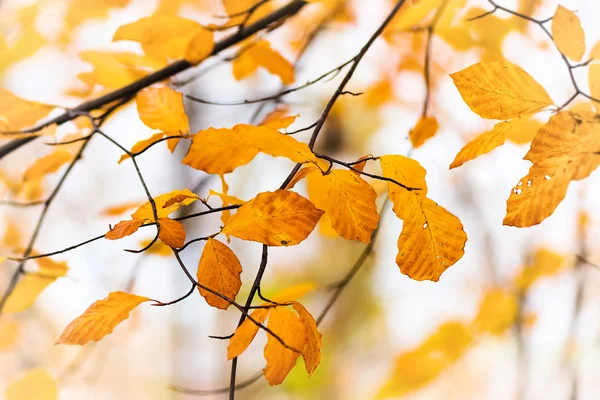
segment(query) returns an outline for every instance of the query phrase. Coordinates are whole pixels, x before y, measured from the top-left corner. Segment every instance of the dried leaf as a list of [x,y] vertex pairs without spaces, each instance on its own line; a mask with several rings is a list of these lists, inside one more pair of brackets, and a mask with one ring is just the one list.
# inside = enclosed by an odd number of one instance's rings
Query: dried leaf
[[117,240],[130,235],[134,233],[143,225],[146,220],[142,218],[135,218],[131,220],[125,220],[121,221],[105,234],[105,238],[109,240]]
[[143,302],[151,301],[149,298],[121,292],[111,292],[106,298],[94,302],[85,312],[70,323],[65,329],[56,343],[56,344],[79,345],[84,345],[91,340],[98,341],[108,334],[112,333],[114,328],[121,322],[128,318],[131,311]]
[[167,218],[162,218],[158,220],[160,228],[159,233],[159,238],[163,243],[172,248],[179,248],[183,246],[185,242],[186,234],[185,230],[183,226],[180,222]]
[[[591,96],[596,99],[600,99],[600,64],[593,64],[589,66],[588,75],[590,91]],[[595,106],[596,111],[600,112],[600,104],[597,102],[593,102],[594,108]]]
[[494,119],[507,119],[518,118],[522,116],[535,113],[554,103],[543,87],[525,71],[518,66],[505,61],[498,61],[489,63],[477,63],[463,70],[450,75],[465,102],[472,110],[483,118]]
[[307,372],[311,376],[319,364],[321,359],[321,354],[322,334],[318,331],[316,322],[312,315],[308,312],[304,306],[297,302],[294,302],[293,307],[300,317],[301,322],[305,327],[307,338],[307,342],[302,352],[302,354]]
[[[163,194],[155,198],[154,199],[158,216],[158,219],[168,217],[173,212],[184,206],[188,206],[200,198],[188,189],[187,188],[182,190],[175,190],[171,192]],[[154,219],[153,211],[150,202],[148,202],[136,209],[136,212],[131,215],[132,219],[141,219],[152,222]],[[173,202],[173,199],[179,199],[182,201]],[[168,207],[165,205],[169,203]]]
[[585,50],[585,34],[580,22],[579,18],[576,14],[560,5],[558,5],[552,20],[551,30],[553,39],[559,51],[567,57],[575,61],[581,61]]
[[[231,299],[235,299],[242,283],[240,279],[240,275],[242,271],[242,267],[237,257],[229,247],[217,240],[209,238],[205,246],[198,266],[197,275],[198,282],[203,285]],[[208,304],[214,307],[222,309],[226,309],[230,306],[229,302],[199,287],[200,294],[206,299]]]
[[467,236],[459,219],[439,205],[427,197],[427,186],[425,180],[426,171],[417,161],[401,156],[390,155],[380,157],[383,175],[407,186],[421,189],[409,191],[393,183],[388,183],[389,197],[393,204],[393,209],[397,216],[404,221],[401,235],[398,240],[398,247],[399,251],[396,261],[400,268],[401,272],[416,280],[427,280],[438,281],[442,273],[448,268],[456,263],[463,255]]
[[215,196],[219,197],[222,201],[224,206],[226,205],[224,204],[231,205],[241,205],[247,202],[234,196],[226,195],[228,194],[219,193],[211,189],[209,189],[209,195],[207,199],[211,197],[209,196]]
[[229,220],[221,232],[242,239],[255,241],[272,246],[287,246],[299,244],[312,232],[323,211],[318,209],[308,200],[294,192],[282,190],[260,193],[252,200],[240,207],[237,212]]
[[[238,327],[230,341],[228,348],[228,361],[242,354],[247,348],[253,340],[259,330],[259,326],[247,317],[242,324]],[[260,308],[255,310],[249,315],[257,322],[263,324],[269,314],[270,308]]]

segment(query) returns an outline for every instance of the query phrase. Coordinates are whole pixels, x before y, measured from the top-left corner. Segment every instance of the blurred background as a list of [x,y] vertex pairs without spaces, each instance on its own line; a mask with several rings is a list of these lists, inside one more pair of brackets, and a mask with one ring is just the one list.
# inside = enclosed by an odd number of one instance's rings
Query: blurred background
[[[600,282],[600,269],[582,259],[599,263],[600,182],[598,174],[572,185],[555,214],[538,226],[522,229],[502,226],[507,196],[531,164],[523,159],[532,138],[518,137],[496,150],[451,171],[448,166],[465,143],[494,125],[468,110],[448,75],[479,61],[507,60],[527,70],[560,105],[572,96],[573,87],[561,56],[539,26],[499,11],[482,19],[466,21],[494,8],[485,0],[450,0],[431,45],[429,114],[441,125],[436,135],[414,151],[407,135],[420,117],[426,93],[424,62],[428,17],[408,28],[391,26],[367,53],[347,89],[364,95],[340,97],[317,144],[316,150],[350,162],[368,154],[410,154],[426,168],[430,196],[462,220],[469,238],[463,259],[446,271],[439,282],[415,282],[400,272],[395,260],[402,223],[390,210],[384,211],[372,253],[322,321],[323,362],[309,380],[300,361],[282,386],[269,387],[263,378],[237,392],[238,399],[374,399],[380,397],[420,399],[600,399],[600,299],[596,287]],[[227,341],[211,339],[207,335],[228,335],[234,331],[240,313],[214,310],[198,294],[170,307],[141,306],[107,338],[83,347],[53,346],[65,326],[95,301],[118,289],[167,302],[185,294],[190,285],[172,257],[157,250],[141,254],[124,253],[123,248],[139,248],[153,236],[142,231],[118,242],[98,241],[52,258],[69,266],[66,276],[50,284],[25,311],[0,316],[0,399],[8,386],[33,368],[41,368],[56,381],[60,399],[196,399],[201,391],[228,387],[230,364],[226,359]],[[25,99],[71,108],[111,87],[108,81],[88,88],[79,74],[102,74],[110,54],[124,52],[143,53],[138,43],[111,41],[117,27],[151,14],[178,15],[208,24],[222,24],[227,13],[220,0],[2,0],[0,11],[0,70],[2,87]],[[106,211],[109,207],[146,201],[131,162],[117,163],[122,153],[107,141],[95,138],[52,204],[34,251],[42,253],[61,249],[98,235],[129,214]],[[392,0],[329,1],[309,6],[265,38],[296,67],[295,86],[315,78],[354,57],[394,6]],[[262,291],[267,294],[310,281],[318,288],[301,301],[317,317],[332,295],[332,285],[344,278],[366,247],[332,235],[327,227],[319,227],[300,246],[272,249]],[[300,116],[289,131],[312,125],[339,84],[342,74],[330,81],[317,83],[275,102],[241,106],[216,106],[185,101],[192,131],[260,121],[274,109],[285,107],[287,114]],[[244,100],[276,93],[283,84],[264,69],[239,82],[232,76],[231,49],[170,81],[179,91],[216,102]],[[5,201],[43,200],[57,183],[61,173],[51,174],[39,181],[22,184],[23,171],[54,148],[44,144],[77,132],[75,124],[64,124],[56,134],[24,147],[0,161],[0,194]],[[153,195],[187,187],[205,198],[210,188],[221,192],[221,180],[180,164],[187,147],[180,145],[174,157],[160,144],[137,159]],[[262,155],[226,177],[230,194],[246,200],[278,186],[294,165],[289,160]],[[41,209],[2,206],[0,232],[2,250],[8,255],[27,244]],[[127,148],[153,133],[138,118],[135,105],[129,105],[106,123],[104,131]],[[587,57],[600,38],[600,3],[595,0],[561,0],[560,5],[577,12],[586,33]],[[232,239],[231,244],[244,269],[239,300],[245,299],[259,264],[261,244]],[[265,364],[262,351],[266,338],[263,332],[240,358],[237,382],[242,383],[260,373]],[[499,4],[541,20],[552,17],[559,0],[498,0]],[[189,239],[212,233],[220,226],[219,214],[185,223]],[[16,265],[6,261],[0,267],[2,294]],[[184,261],[192,271],[201,253],[201,244],[185,253]],[[451,324],[473,327],[466,345]],[[580,86],[587,91],[587,68],[574,69]],[[298,193],[310,196],[310,181],[298,184]],[[552,113],[544,111],[535,117],[543,124]],[[207,399],[225,398],[228,394],[204,393]],[[297,139],[307,141],[311,131],[296,134]],[[580,98],[572,105],[590,109]]]

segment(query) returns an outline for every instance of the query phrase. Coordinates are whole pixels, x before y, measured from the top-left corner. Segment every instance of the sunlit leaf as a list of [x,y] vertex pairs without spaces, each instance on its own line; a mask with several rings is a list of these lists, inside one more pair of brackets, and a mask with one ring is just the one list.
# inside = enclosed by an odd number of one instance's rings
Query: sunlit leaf
[[293,307],[300,317],[300,319],[306,330],[307,340],[306,344],[302,351],[302,355],[304,360],[305,366],[309,376],[312,375],[319,364],[321,359],[321,352],[322,334],[318,331],[316,322],[312,315],[308,312],[304,306],[297,302],[294,302]]
[[141,120],[150,128],[160,130],[164,132],[177,132],[180,134],[185,134],[189,133],[189,122],[184,108],[183,99],[183,95],[166,86],[160,86],[158,87],[151,87],[143,90],[137,94],[136,99],[137,110]]
[[233,75],[238,80],[245,79],[254,73],[258,67],[263,67],[272,74],[279,76],[283,84],[290,84],[294,82],[295,78],[295,73],[293,65],[278,52],[271,48],[270,44],[266,40],[262,40],[255,43],[250,44],[248,48],[243,50],[241,54],[233,60]]
[[13,132],[35,125],[36,122],[47,116],[54,107],[49,105],[26,100],[16,96],[5,89],[0,89],[0,131]]
[[179,248],[183,246],[185,242],[186,234],[185,230],[183,226],[180,222],[167,218],[160,218],[158,221],[160,227],[159,234],[159,239],[165,244],[170,247],[175,248]]
[[[200,198],[188,189],[184,189],[182,190],[176,190],[166,193],[154,198],[154,201],[159,219],[167,217],[173,212],[182,207],[187,206]],[[136,212],[131,215],[132,219],[142,219],[146,221],[154,221],[152,206],[149,201],[136,210]],[[178,201],[173,202],[173,198]]]
[[553,39],[560,52],[567,57],[575,61],[580,61],[585,51],[585,34],[580,22],[579,18],[576,14],[560,5],[558,5],[552,20],[551,30]]
[[135,218],[131,220],[125,220],[121,221],[114,226],[110,231],[105,234],[105,238],[109,240],[117,240],[130,235],[134,233],[143,225],[146,220],[142,218]]
[[136,202],[129,202],[115,205],[104,208],[100,213],[101,215],[106,216],[118,216],[123,214],[132,209],[139,207],[140,204],[144,202],[138,201]]
[[56,343],[56,344],[79,345],[84,345],[90,341],[98,341],[110,334],[117,325],[129,317],[130,312],[140,304],[151,300],[148,298],[122,292],[112,292],[107,297],[92,304],[85,312],[70,323],[65,329]]
[[214,47],[214,34],[211,30],[203,29],[196,33],[196,34],[188,44],[184,57],[185,60],[194,65],[198,64],[206,58],[211,55]]
[[505,61],[487,63],[477,63],[463,70],[450,75],[465,102],[472,110],[483,118],[494,119],[507,119],[518,118],[522,116],[535,113],[554,103],[543,87],[532,77],[518,66]]
[[[240,275],[242,271],[242,267],[237,257],[229,247],[217,240],[209,238],[205,246],[198,266],[197,277],[199,283],[231,299],[235,299],[242,283],[240,279]],[[208,304],[214,307],[222,309],[227,309],[231,304],[224,299],[201,288],[199,288],[200,293],[206,300]]]
[[467,236],[459,219],[438,204],[426,197],[427,193],[427,185],[425,181],[426,170],[416,161],[402,156],[390,155],[380,157],[383,175],[409,187],[421,189],[409,191],[392,182],[388,183],[389,197],[393,204],[393,209],[395,213],[403,222],[402,232],[398,240],[398,253],[396,261],[400,268],[401,272],[416,280],[427,280],[438,281],[442,273],[448,268],[456,263],[463,255]]
[[[600,64],[593,64],[589,66],[588,75],[590,91],[590,95],[595,99],[600,100]],[[596,102],[593,102],[596,111],[600,112],[600,103]]]
[[427,140],[434,136],[437,132],[439,125],[436,118],[424,116],[420,118],[414,128],[409,131],[409,137],[412,143],[414,148],[418,148],[424,144]]
[[264,192],[259,194],[252,200],[242,205],[234,215],[229,220],[221,232],[243,239],[255,241],[272,246],[287,246],[299,244],[312,232],[323,211],[318,209],[308,200],[293,191],[278,190],[274,192]]
[[255,337],[260,327],[253,321],[263,324],[269,314],[269,308],[260,308],[254,310],[250,315],[254,321],[247,318],[244,321],[236,330],[233,337],[230,339],[227,356],[229,360],[237,357],[245,351]]

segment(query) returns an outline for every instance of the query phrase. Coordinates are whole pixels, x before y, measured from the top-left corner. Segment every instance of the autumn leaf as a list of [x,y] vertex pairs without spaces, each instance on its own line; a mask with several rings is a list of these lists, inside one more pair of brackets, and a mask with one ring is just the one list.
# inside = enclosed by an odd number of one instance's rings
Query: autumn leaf
[[94,302],[85,312],[70,323],[65,329],[56,343],[56,344],[77,345],[84,345],[90,341],[98,341],[110,334],[117,325],[129,317],[130,312],[140,304],[151,300],[148,298],[122,292],[111,292],[106,298]]
[[264,126],[256,126],[240,124],[235,126],[238,135],[247,146],[253,147],[264,153],[277,157],[285,157],[297,163],[306,163],[308,162],[317,163],[317,159],[309,147],[304,143],[300,142],[291,136],[283,134],[274,129]]
[[6,400],[58,400],[58,392],[56,380],[50,376],[47,372],[42,369],[29,369],[22,377],[9,385],[6,391]]
[[302,351],[302,355],[304,360],[306,370],[310,376],[311,376],[319,364],[321,359],[321,352],[322,334],[318,331],[316,321],[304,306],[297,302],[293,302],[293,307],[300,317],[301,322],[305,328],[307,339],[306,344]]
[[448,322],[439,327],[437,331],[414,349],[402,354],[396,359],[394,369],[388,381],[379,392],[378,399],[403,396],[425,386],[434,380],[447,368],[459,359],[467,350],[473,339],[471,331],[465,324],[458,322]]
[[159,238],[163,243],[172,248],[179,248],[184,246],[186,234],[185,230],[183,226],[180,222],[167,218],[160,218],[158,221],[160,229],[159,230]]
[[130,235],[134,233],[143,225],[146,220],[142,218],[135,218],[131,220],[125,220],[121,221],[113,227],[110,231],[105,234],[105,238],[109,240],[117,240]]
[[73,160],[74,156],[68,151],[63,149],[59,149],[39,159],[30,167],[26,170],[23,176],[23,181],[25,182],[37,180],[57,171],[64,165]]
[[[235,299],[242,283],[240,279],[240,275],[242,271],[242,267],[237,257],[229,247],[217,240],[209,238],[205,246],[198,266],[197,277],[199,283],[231,299]],[[205,298],[208,304],[214,307],[222,309],[226,309],[230,306],[229,302],[204,289],[199,287],[200,294]]]
[[[154,15],[120,27],[114,34],[113,41],[127,40],[139,42],[146,54],[156,57],[164,57],[174,59],[179,59],[189,56],[191,61],[200,61],[203,57],[198,59],[202,54],[207,52],[205,46],[211,48],[208,52],[212,51],[212,32],[208,32],[198,23],[192,20],[176,16]],[[195,46],[190,47],[191,43]]]
[[[200,198],[188,189],[184,189],[182,190],[175,190],[161,195],[153,199],[156,206],[157,213],[159,219],[167,217],[173,212],[184,206],[188,206]],[[141,206],[131,215],[132,219],[142,219],[150,222],[154,221],[152,206],[149,201]],[[177,200],[175,203],[173,199]]]
[[558,5],[552,20],[551,30],[553,39],[559,51],[567,57],[575,61],[581,61],[585,50],[585,34],[580,22],[579,18],[576,14],[560,5]]
[[129,210],[139,207],[139,206],[142,201],[136,202],[128,202],[115,205],[104,208],[100,213],[103,216],[118,216],[123,214]]
[[456,263],[463,255],[467,236],[459,219],[438,204],[426,197],[427,193],[427,186],[425,180],[426,170],[416,161],[402,156],[388,155],[380,158],[383,175],[407,186],[421,189],[409,191],[392,182],[388,183],[388,190],[395,214],[403,221],[402,232],[398,240],[398,253],[396,261],[400,268],[401,272],[416,280],[427,280],[438,281],[442,273],[448,268]]
[[[180,136],[179,133],[171,133],[173,132],[165,133],[159,133],[153,134],[150,138],[141,140],[134,144],[130,151],[132,153],[136,155],[143,152],[155,143],[159,142],[168,137]],[[174,138],[166,140],[167,146],[171,152],[175,152],[174,151],[180,139],[179,137]],[[130,158],[129,154],[123,154],[118,161],[119,164],[125,160]]]
[[42,118],[47,116],[54,106],[44,104],[26,100],[14,95],[6,89],[0,89],[0,131],[13,132],[32,126]]
[[270,44],[265,39],[251,44],[238,55],[232,62],[234,77],[238,80],[242,80],[250,76],[256,71],[258,67],[262,67],[272,74],[279,76],[283,84],[287,85],[293,83],[295,79],[294,66],[275,50],[271,48]]
[[423,23],[423,20],[433,13],[433,11],[442,5],[443,0],[421,0],[417,2],[410,2],[399,11],[387,27],[384,34],[388,34],[394,32],[405,31]]
[[326,192],[326,196],[313,198],[315,205],[319,208],[324,210],[331,219],[333,229],[341,236],[350,240],[358,240],[369,244],[373,230],[377,227],[379,220],[376,203],[377,195],[371,185],[352,171],[342,170],[333,170],[323,176],[320,171],[314,171],[314,178],[322,191]]
[[292,125],[299,116],[297,115],[287,116],[287,109],[283,108],[275,108],[272,112],[268,114],[265,118],[260,124],[261,126],[265,126],[275,130],[285,129]]
[[173,252],[171,248],[163,243],[162,241],[156,241],[150,246],[152,239],[148,239],[140,242],[140,248],[146,248],[148,249],[144,252],[149,254],[153,254],[165,257],[172,256]]
[[[225,26],[229,27],[236,26],[243,23],[250,24],[265,16],[273,10],[273,5],[269,2],[265,3],[260,0],[222,0],[223,5],[229,18]],[[246,12],[251,9],[255,10],[246,21]]]
[[409,137],[412,143],[414,148],[418,148],[422,146],[425,142],[436,134],[438,129],[439,125],[435,117],[422,116],[419,120],[413,129],[411,129],[409,133]]
[[189,122],[184,108],[183,95],[166,86],[146,88],[136,95],[136,103],[139,116],[143,123],[150,128],[172,133],[185,134],[189,133]]
[[278,190],[274,192],[265,192],[258,194],[255,198],[241,206],[238,210],[228,221],[222,230],[222,234],[228,234],[246,240],[256,241],[271,246],[287,246],[299,244],[312,232],[323,211],[318,209],[308,200],[292,191]]
[[501,335],[515,323],[518,315],[518,301],[517,296],[513,293],[503,289],[495,288],[486,293],[481,303],[476,317],[474,321],[474,327],[477,332],[484,332],[496,335]]
[[313,172],[318,170],[318,167],[315,165],[309,165],[302,167],[294,176],[286,186],[283,190],[289,190],[295,187],[296,184]]
[[19,323],[15,320],[9,320],[5,319],[0,325],[0,351],[11,347],[16,342],[19,335],[19,331],[20,327]]
[[554,103],[543,87],[538,83],[526,72],[518,66],[505,61],[498,61],[489,63],[477,63],[463,70],[450,75],[465,102],[472,110],[483,118],[494,119],[507,119],[518,118],[522,116],[535,113]]
[[[518,139],[524,136],[534,137],[533,136],[541,124],[536,121],[533,121],[526,119],[515,119],[510,121],[497,123],[493,129],[482,134],[465,145],[457,155],[454,160],[450,165],[450,169],[458,167],[465,163],[491,151],[498,147],[503,145],[509,137]],[[532,131],[533,135],[527,133]]]
[[515,280],[515,284],[519,290],[524,291],[528,290],[532,286],[541,278],[553,276],[562,271],[565,264],[565,258],[561,255],[551,250],[542,248],[536,251],[532,265],[525,265]]
[[[591,96],[596,99],[600,99],[600,64],[593,64],[589,66],[588,75],[590,91]],[[593,102],[596,111],[600,112],[600,104],[597,102]]]
[[188,44],[184,57],[184,59],[193,65],[196,65],[212,54],[214,46],[214,34],[211,30],[205,29],[200,29]]
[[[309,200],[315,204],[325,204],[329,202],[328,194],[326,190],[323,190],[322,181],[320,177],[320,172],[309,173],[306,178],[306,182]],[[330,238],[338,238],[340,236],[333,227],[331,218],[327,212],[319,219],[318,226],[319,233],[324,236]],[[315,166],[315,172],[319,169]],[[301,169],[299,173],[303,170]]]
[[217,192],[211,189],[209,189],[209,195],[207,199],[208,200],[211,196],[215,196],[219,197],[222,201],[223,203],[227,203],[229,205],[241,205],[247,202],[234,196],[229,195]]
[[533,163],[527,175],[522,178],[512,190],[507,202],[507,213],[503,221],[504,225],[520,227],[529,227],[540,223],[552,214],[556,208],[564,198],[570,181],[583,179],[590,175],[600,164],[600,158],[596,153],[600,152],[600,127],[598,114],[587,112],[562,111],[551,117],[549,121],[539,129],[525,158]]
[[[305,328],[297,314],[292,311],[282,307],[278,307],[271,310],[269,314],[268,328],[279,336],[287,346],[297,350],[304,349],[308,339]],[[285,347],[275,338],[271,335],[268,335],[267,343],[264,349],[264,355],[267,362],[266,368],[262,371],[269,385],[277,385],[282,383],[285,378],[294,366],[300,353]]]

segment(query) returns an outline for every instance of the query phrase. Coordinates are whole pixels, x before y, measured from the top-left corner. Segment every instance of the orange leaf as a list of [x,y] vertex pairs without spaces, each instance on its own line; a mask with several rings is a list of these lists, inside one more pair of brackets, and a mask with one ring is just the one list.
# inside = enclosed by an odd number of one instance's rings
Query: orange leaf
[[581,61],[585,50],[585,34],[580,22],[579,18],[576,14],[560,5],[558,5],[552,20],[551,30],[553,39],[559,51],[567,57],[575,61]]
[[34,125],[39,120],[48,115],[50,111],[55,107],[43,104],[26,100],[16,96],[7,90],[0,88],[0,131],[9,131],[14,132]]
[[318,331],[316,322],[311,314],[307,311],[305,307],[298,302],[294,302],[293,307],[299,315],[301,321],[305,328],[307,337],[307,342],[302,352],[303,357],[306,369],[309,375],[312,375],[319,364],[321,359],[321,352],[322,334]]
[[136,218],[131,220],[125,220],[121,221],[105,234],[105,238],[109,240],[115,240],[120,239],[124,237],[129,236],[137,231],[144,223],[146,219],[140,218]]
[[[217,240],[209,238],[205,246],[198,266],[197,275],[198,282],[203,285],[233,300],[239,291],[242,283],[240,279],[240,275],[242,271],[242,267],[237,257],[229,247]],[[226,309],[230,306],[229,302],[199,287],[200,294],[206,299],[208,304],[214,307],[222,309]]]
[[196,34],[189,43],[184,57],[186,61],[194,65],[198,64],[206,58],[211,55],[214,47],[214,34],[211,30],[203,29],[196,33]]
[[429,117],[425,116],[421,117],[414,128],[409,131],[409,137],[412,143],[414,148],[418,148],[422,146],[425,142],[436,134],[438,129],[439,125],[437,121],[434,117]]
[[183,246],[185,242],[186,233],[184,227],[180,222],[167,218],[162,218],[158,220],[160,228],[159,233],[159,238],[163,243],[172,248],[179,248]]
[[286,246],[295,245],[303,241],[313,230],[323,211],[318,209],[308,200],[293,191],[278,190],[274,192],[264,192],[257,195],[254,199],[243,205],[238,209],[237,213],[230,217],[222,232],[242,239],[255,241],[272,246]]
[[[190,204],[199,199],[200,198],[188,189],[181,190],[177,190],[166,193],[154,198],[155,203],[158,216],[159,219],[164,218],[181,207],[190,205]],[[137,211],[130,216],[134,219],[143,219],[146,221],[154,221],[153,211],[150,202],[147,202],[136,210]],[[172,198],[181,199],[181,201],[173,202]],[[168,206],[165,205],[170,202]]]
[[25,172],[23,176],[23,181],[25,182],[40,179],[51,173],[57,172],[59,168],[65,164],[73,160],[74,156],[68,151],[63,149],[59,149],[39,159],[29,168]]
[[134,208],[139,207],[139,204],[142,203],[141,201],[139,202],[130,202],[116,205],[107,207],[101,211],[101,215],[106,216],[118,216],[123,214],[127,211]]
[[[354,170],[358,171],[363,172],[366,165],[369,160],[373,158],[373,154],[369,154],[367,155],[362,157],[358,160],[359,162],[353,165]],[[359,172],[353,171],[352,172],[359,176],[361,175]]]
[[459,219],[439,205],[427,197],[427,186],[425,180],[426,170],[416,161],[402,156],[388,155],[380,158],[383,175],[409,187],[419,188],[420,190],[409,191],[393,183],[388,183],[389,197],[393,204],[393,209],[396,215],[404,221],[401,234],[398,240],[398,254],[395,260],[403,273],[416,280],[427,280],[438,281],[442,273],[449,267],[456,263],[463,255],[467,236]]
[[300,181],[313,172],[318,170],[318,167],[315,165],[309,165],[300,169],[294,176],[286,186],[283,190],[289,190],[293,188]]
[[56,343],[56,344],[79,345],[84,345],[91,340],[98,341],[108,334],[112,333],[114,328],[121,322],[128,318],[131,311],[143,302],[150,301],[149,298],[121,292],[112,292],[106,298],[94,302],[85,312],[70,323],[65,329]]
[[325,192],[326,196],[319,196],[313,199],[317,207],[323,209],[331,219],[332,226],[339,235],[350,240],[358,240],[369,244],[372,233],[378,225],[379,217],[376,204],[377,195],[371,185],[351,171],[343,170],[331,170],[328,175],[323,175],[318,171],[314,172],[314,178],[321,191]]
[[[238,356],[244,352],[253,340],[259,330],[259,326],[247,317],[242,324],[237,328],[233,336],[230,340],[227,352],[228,361]],[[260,308],[255,310],[249,315],[257,322],[263,324],[269,314],[270,308]]]
[[233,60],[233,72],[234,76],[237,80],[241,80],[251,75],[259,66],[264,68],[272,74],[279,76],[283,84],[287,85],[293,83],[295,78],[294,68],[293,65],[270,46],[269,42],[262,40],[251,45]]
[[148,127],[166,132],[177,132],[180,134],[185,134],[189,133],[189,125],[188,118],[185,112],[183,101],[183,95],[166,86],[152,87],[140,91],[136,97],[136,101],[139,117]]
[[[600,64],[593,64],[589,66],[588,75],[590,91],[590,95],[596,99],[600,99]],[[596,102],[593,102],[596,111],[600,111],[600,104]]]
[[[300,351],[304,348],[308,340],[305,328],[297,314],[292,311],[282,307],[278,307],[271,310],[269,314],[268,328],[280,337],[287,346]],[[267,362],[266,368],[263,370],[265,378],[270,385],[277,385],[282,383],[285,378],[294,366],[300,353],[294,351],[285,347],[276,339],[272,335],[268,335],[267,343],[264,349],[264,355]]]
[[505,290],[496,288],[487,292],[482,301],[474,323],[476,330],[480,332],[486,332],[495,335],[501,335],[514,324],[518,315],[518,301],[515,294]]

